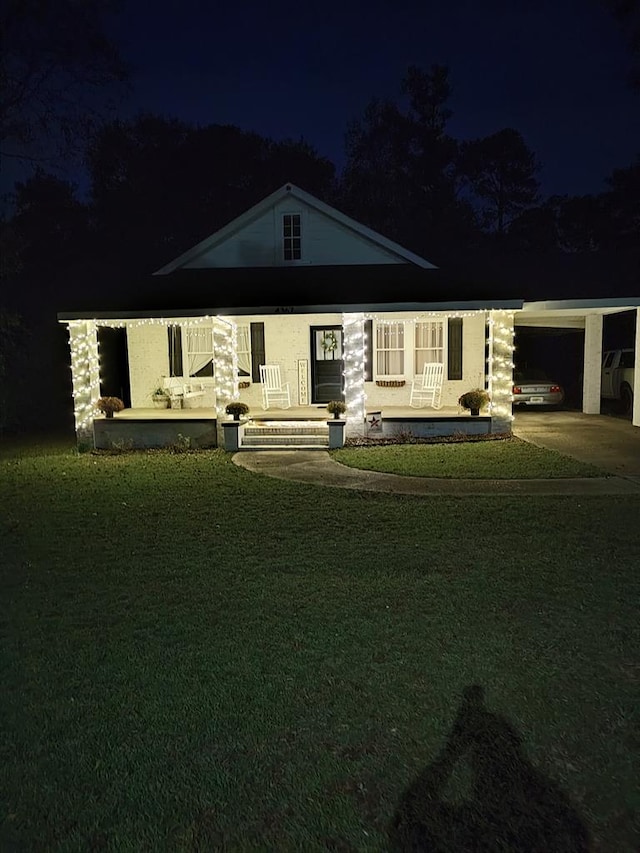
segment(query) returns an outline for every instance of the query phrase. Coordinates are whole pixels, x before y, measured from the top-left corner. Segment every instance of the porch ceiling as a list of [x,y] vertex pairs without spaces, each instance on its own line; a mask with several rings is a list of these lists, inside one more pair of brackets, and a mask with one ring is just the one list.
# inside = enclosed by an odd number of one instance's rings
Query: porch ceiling
[[522,309],[516,312],[514,320],[516,326],[584,328],[586,317],[592,315],[609,315],[634,310],[640,305],[640,298],[620,299],[574,300],[531,302],[525,303]]

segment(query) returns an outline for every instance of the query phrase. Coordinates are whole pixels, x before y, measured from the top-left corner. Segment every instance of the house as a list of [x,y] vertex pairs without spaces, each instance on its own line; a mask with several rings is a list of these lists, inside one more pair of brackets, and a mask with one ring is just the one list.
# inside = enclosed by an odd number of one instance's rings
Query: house
[[[227,404],[236,398],[248,404],[259,438],[236,438],[244,448],[265,442],[273,447],[289,424],[289,438],[309,425],[309,437],[327,430],[327,401],[341,398],[346,404],[346,434],[363,434],[372,429],[428,435],[462,432],[508,432],[511,427],[514,336],[519,325],[576,328],[584,332],[583,411],[599,412],[603,317],[607,314],[640,309],[637,296],[526,301],[521,297],[489,283],[479,284],[457,278],[289,183],[133,287],[127,306],[93,306],[57,315],[69,328],[76,428],[80,444],[106,447],[125,440],[137,446],[162,445],[183,436],[200,445],[222,443]],[[427,363],[441,363],[443,375],[439,407],[411,404],[411,390]],[[264,408],[261,365],[276,365],[290,396]],[[461,393],[484,387],[492,397],[489,409],[476,419],[457,405]],[[109,394],[123,398],[126,409],[107,420],[95,408],[98,397]],[[167,390],[171,408],[157,409],[152,394],[159,388]],[[640,426],[640,406],[636,395],[633,423]]]

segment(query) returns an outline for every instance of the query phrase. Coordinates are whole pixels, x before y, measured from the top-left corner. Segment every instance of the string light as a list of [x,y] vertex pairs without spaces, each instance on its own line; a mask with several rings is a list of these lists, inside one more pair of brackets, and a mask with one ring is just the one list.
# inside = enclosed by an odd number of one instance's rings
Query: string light
[[74,402],[74,413],[76,432],[78,438],[86,439],[92,428],[95,411],[95,405],[100,395],[100,370],[97,331],[94,321],[84,321],[71,324],[69,329],[71,358],[72,384],[72,394]]
[[443,310],[439,311],[435,310],[431,311],[418,311],[415,316],[410,318],[390,318],[388,314],[370,313],[368,312],[363,314],[364,319],[370,319],[382,322],[386,324],[414,324],[422,322],[426,318],[464,318],[480,316],[484,316],[486,312],[483,310],[455,311]]
[[239,399],[239,394],[235,379],[238,367],[237,356],[237,326],[234,322],[217,318],[219,322],[214,325],[214,344],[216,357],[214,375],[214,381],[216,397],[216,409],[219,420],[224,416],[227,403],[234,399]]
[[490,311],[488,320],[489,332],[489,390],[491,397],[490,410],[492,417],[509,422],[513,421],[512,404],[513,399],[512,390],[514,364],[513,360],[514,344],[514,311]]
[[[216,411],[220,419],[224,415],[226,403],[239,397],[236,379],[238,367],[237,344],[237,324],[225,317],[204,315],[199,317],[175,318],[102,319],[62,321],[68,325],[70,342],[75,424],[78,437],[85,437],[91,430],[96,412],[95,405],[100,395],[100,364],[97,334],[98,327],[133,329],[148,326],[181,327],[186,328],[207,324],[212,325],[214,338]],[[366,350],[370,343],[365,336],[365,320],[375,320],[391,324],[417,324],[428,318],[460,318],[486,316],[487,312],[481,310],[459,311],[434,311],[419,311],[413,318],[394,318],[384,314],[357,312],[343,313],[344,373],[347,431],[352,434],[363,430],[366,412],[365,375]],[[512,382],[514,342],[514,311],[492,310],[488,312],[489,377],[490,407],[492,417],[512,422]]]
[[[142,318],[134,320],[130,319],[99,319],[95,318],[91,321],[98,327],[121,328],[137,328],[145,326],[162,326],[169,327],[178,326],[187,328],[197,326],[204,324],[210,324],[215,321],[219,321],[228,322],[220,316],[203,315],[199,317],[179,318]],[[81,325],[87,321],[69,320],[71,321],[59,321],[67,324],[71,327],[75,325]]]
[[214,386],[216,394],[216,409],[219,416],[223,415],[226,404],[239,396],[235,380],[237,373],[237,324],[225,318],[206,315],[198,318],[147,318],[134,320],[116,319],[72,320],[64,322],[68,325],[71,356],[72,388],[76,433],[79,441],[90,439],[96,410],[95,405],[100,395],[100,364],[97,331],[100,327],[134,329],[146,326],[156,326],[189,328],[206,324],[212,325],[216,358]]
[[366,413],[365,376],[365,360],[367,343],[365,333],[365,315],[361,313],[343,313],[342,318],[343,331],[344,387],[346,408],[347,434],[363,433]]

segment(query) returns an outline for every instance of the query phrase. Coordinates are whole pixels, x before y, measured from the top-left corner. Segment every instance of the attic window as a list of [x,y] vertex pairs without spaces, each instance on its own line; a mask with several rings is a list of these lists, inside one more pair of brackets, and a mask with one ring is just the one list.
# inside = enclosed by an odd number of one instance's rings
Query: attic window
[[283,259],[287,261],[301,260],[301,214],[283,214]]

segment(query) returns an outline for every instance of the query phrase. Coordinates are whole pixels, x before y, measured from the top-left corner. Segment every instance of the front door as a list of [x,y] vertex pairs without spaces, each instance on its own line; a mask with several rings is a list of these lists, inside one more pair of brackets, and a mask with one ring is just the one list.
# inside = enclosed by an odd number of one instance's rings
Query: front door
[[326,403],[332,400],[343,400],[343,372],[344,368],[343,353],[343,334],[341,325],[321,326],[311,326],[311,359],[312,403]]

